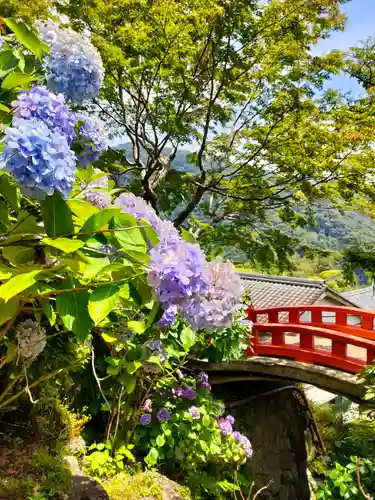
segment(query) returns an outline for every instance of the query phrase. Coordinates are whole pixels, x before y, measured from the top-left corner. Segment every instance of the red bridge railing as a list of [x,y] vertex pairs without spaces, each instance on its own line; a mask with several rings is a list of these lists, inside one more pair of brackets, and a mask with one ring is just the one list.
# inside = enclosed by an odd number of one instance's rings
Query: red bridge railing
[[375,332],[374,328],[375,312],[353,308],[321,305],[317,306],[292,306],[264,309],[248,308],[248,319],[253,322],[252,345],[247,351],[247,356],[269,356],[293,359],[304,363],[324,365],[343,370],[352,373],[358,372],[365,366],[375,360]]

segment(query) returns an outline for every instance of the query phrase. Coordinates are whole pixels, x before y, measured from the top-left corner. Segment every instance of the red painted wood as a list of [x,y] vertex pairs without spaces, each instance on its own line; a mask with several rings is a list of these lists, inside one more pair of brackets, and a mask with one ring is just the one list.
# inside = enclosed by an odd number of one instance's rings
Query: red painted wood
[[[332,367],[353,373],[360,371],[365,365],[375,360],[375,335],[374,326],[375,312],[353,308],[319,305],[321,306],[289,306],[263,309],[249,308],[248,313],[248,318],[254,321],[253,337],[252,342],[254,347],[253,351],[247,350],[246,354],[284,357],[311,364],[316,363]],[[366,349],[366,360],[352,358],[348,356],[348,346],[356,346]],[[331,351],[314,348],[314,337],[320,337],[331,340],[332,346]],[[287,333],[299,333],[300,340],[299,345],[285,345],[285,337]],[[324,312],[335,313],[335,323],[323,323],[322,318]],[[272,337],[271,344],[259,342],[261,332],[270,332]],[[357,326],[348,325],[348,315],[360,317],[361,324]],[[311,312],[311,322],[300,321],[301,314]],[[261,315],[269,320],[265,323],[257,323],[257,318]],[[282,312],[282,322],[279,321],[279,316]]]

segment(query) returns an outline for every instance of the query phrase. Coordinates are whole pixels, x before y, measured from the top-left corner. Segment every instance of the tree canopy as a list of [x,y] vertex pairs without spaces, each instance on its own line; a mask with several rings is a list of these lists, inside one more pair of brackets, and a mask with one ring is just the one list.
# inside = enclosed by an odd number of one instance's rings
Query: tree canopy
[[[142,1],[128,0],[73,0],[60,7],[77,29],[88,29],[102,56],[106,71],[105,83],[101,97],[94,105],[112,128],[114,136],[127,138],[132,144],[131,151],[112,148],[102,162],[102,167],[115,174],[126,172],[133,191],[143,195],[157,211],[168,214],[177,226],[184,224],[196,225],[203,242],[215,241],[216,246],[235,244],[257,259],[285,262],[295,240],[267,223],[269,213],[278,210],[283,220],[292,224],[304,224],[304,219],[293,210],[296,203],[309,203],[316,198],[326,198],[338,203],[355,203],[364,210],[373,196],[373,186],[367,182],[373,175],[374,155],[371,144],[375,136],[374,106],[371,92],[358,101],[326,88],[330,75],[339,72],[347,64],[344,55],[337,51],[317,56],[312,49],[319,40],[344,27],[344,17],[340,12],[340,0],[231,1],[173,0]],[[188,145],[192,152],[188,157],[192,172],[182,172],[172,168],[175,157]]]

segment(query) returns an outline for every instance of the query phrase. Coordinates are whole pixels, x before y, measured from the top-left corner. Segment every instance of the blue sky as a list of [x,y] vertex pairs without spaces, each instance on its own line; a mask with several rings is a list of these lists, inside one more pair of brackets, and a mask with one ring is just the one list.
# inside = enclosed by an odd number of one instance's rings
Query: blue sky
[[[332,49],[345,50],[355,45],[360,41],[365,39],[369,36],[375,36],[375,0],[351,0],[348,4],[344,4],[340,9],[347,15],[346,28],[344,32],[334,32],[329,39],[321,41],[313,52],[317,53],[321,53]],[[332,78],[328,86],[345,90],[350,90],[355,94],[360,93],[362,89],[355,80],[349,78],[343,75],[339,75]]]

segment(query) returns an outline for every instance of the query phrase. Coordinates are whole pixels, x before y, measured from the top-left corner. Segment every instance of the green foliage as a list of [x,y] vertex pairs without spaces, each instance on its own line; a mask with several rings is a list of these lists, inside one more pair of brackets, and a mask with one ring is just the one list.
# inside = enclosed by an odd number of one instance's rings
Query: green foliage
[[134,457],[130,450],[135,446],[130,444],[128,447],[123,446],[117,449],[115,453],[112,453],[112,447],[110,442],[104,443],[92,444],[89,449],[90,453],[85,456],[84,465],[85,473],[91,476],[98,477],[112,477],[124,470],[124,460],[129,460],[133,461]]
[[[230,2],[191,0],[186,1],[160,0],[152,3],[124,0],[108,1],[72,0],[59,8],[79,28],[90,27],[107,70],[103,96],[107,105],[98,105],[115,136],[125,133],[131,142],[101,157],[101,167],[119,177],[125,171],[135,192],[142,193],[155,207],[172,216],[178,225],[185,223],[193,227],[208,250],[218,254],[223,247],[231,247],[257,262],[287,266],[297,239],[296,234],[273,225],[275,211],[290,229],[302,224],[303,217],[297,208],[323,198],[345,207],[353,203],[361,210],[371,210],[372,187],[364,180],[373,173],[374,103],[370,92],[359,101],[334,90],[321,91],[327,80],[345,67],[345,55],[337,51],[319,56],[309,49],[334,30],[343,28],[344,18],[339,9],[342,0],[291,0],[272,2],[235,0]],[[339,245],[335,235],[331,235],[329,244]],[[196,146],[187,152],[188,143]]]
[[[176,386],[172,380],[160,380],[155,388],[156,392],[152,402],[153,415],[160,409],[167,409],[170,414],[170,419],[164,422],[159,422],[154,419],[152,424],[138,427],[136,436],[137,450],[145,454],[145,461],[149,468],[156,467],[170,477],[176,477],[193,491],[199,494],[220,495],[220,492],[239,489],[233,483],[233,472],[238,469],[246,460],[244,450],[234,439],[231,435],[225,437],[221,432],[216,421],[221,412],[222,403],[218,401],[204,388],[196,387],[197,397],[193,401],[177,397],[173,393],[171,389]],[[195,379],[184,377],[184,384],[189,387],[195,387]],[[194,419],[188,409],[193,406],[199,410],[199,418]]]

